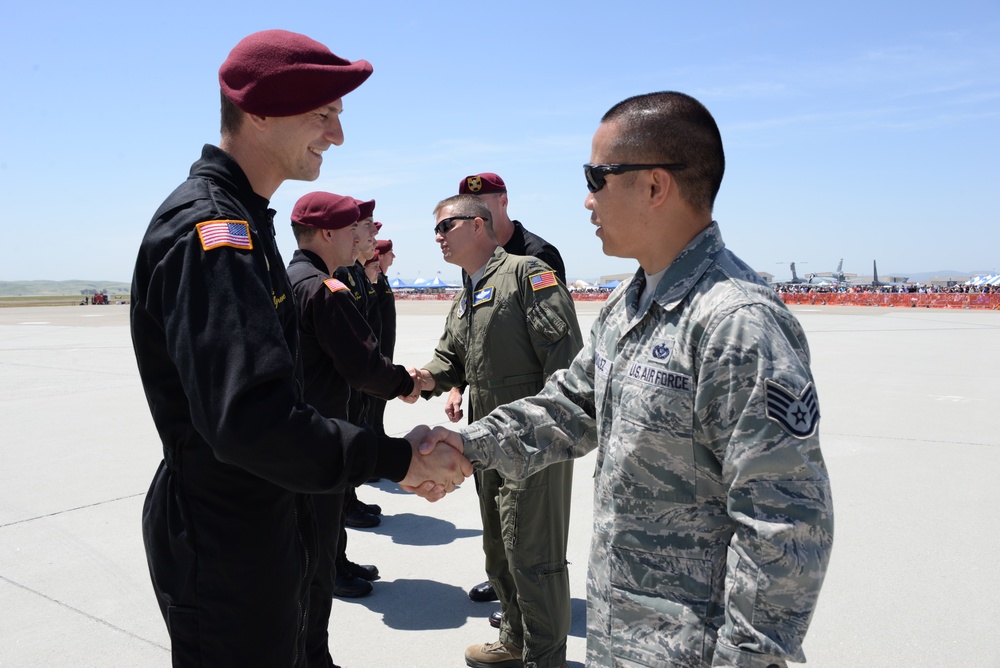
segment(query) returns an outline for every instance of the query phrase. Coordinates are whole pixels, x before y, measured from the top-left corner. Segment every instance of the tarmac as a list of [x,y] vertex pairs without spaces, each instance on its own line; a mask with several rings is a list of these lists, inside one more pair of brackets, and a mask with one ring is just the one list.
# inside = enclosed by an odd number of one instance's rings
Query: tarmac
[[[1000,616],[1000,552],[997,475],[1000,470],[997,399],[1000,394],[1000,312],[850,307],[795,307],[809,337],[820,401],[822,446],[832,479],[836,518],[835,546],[827,578],[804,647],[810,667],[1000,666],[995,620]],[[141,505],[162,452],[136,372],[125,305],[0,309],[0,666],[170,666],[169,639],[150,587],[140,531]],[[465,646],[497,638],[486,619],[498,604],[470,602],[466,590],[484,579],[480,520],[472,481],[437,504],[429,504],[384,481],[359,489],[360,499],[384,507],[381,527],[349,531],[349,556],[356,562],[377,564],[382,576],[369,598],[334,601],[331,626],[333,660],[347,668],[462,666]],[[569,553],[573,616],[568,646],[569,666],[581,668],[585,655],[585,580],[591,530],[593,453],[577,462]],[[447,302],[399,302],[397,362],[408,366],[426,363],[442,330]],[[387,431],[402,435],[417,423],[445,424],[442,398],[412,405],[390,402],[386,417]],[[577,304],[583,332],[588,332],[601,303]]]

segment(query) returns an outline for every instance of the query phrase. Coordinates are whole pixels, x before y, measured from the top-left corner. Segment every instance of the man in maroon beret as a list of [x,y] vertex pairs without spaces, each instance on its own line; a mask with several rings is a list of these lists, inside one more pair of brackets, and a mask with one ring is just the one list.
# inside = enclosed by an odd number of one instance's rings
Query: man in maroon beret
[[[502,178],[494,173],[486,172],[467,176],[460,181],[459,194],[475,195],[489,207],[493,223],[493,230],[499,244],[508,254],[536,257],[553,269],[561,282],[565,285],[566,277],[564,262],[557,248],[539,236],[529,231],[519,221],[510,219],[507,211],[508,197],[507,188]],[[446,400],[445,413],[451,421],[456,422],[464,416],[462,405],[464,387],[453,387]],[[481,602],[497,600],[496,590],[488,580],[469,589],[470,600]],[[500,627],[502,617],[499,611],[490,616],[490,624],[496,628]]]
[[316,180],[326,149],[345,140],[340,121],[342,98],[366,80],[373,68],[365,61],[346,61],[307,36],[272,29],[245,37],[232,51],[218,73],[223,96],[221,146],[205,146],[188,179],[169,196],[153,216],[139,249],[132,285],[131,330],[138,367],[154,423],[162,441],[163,459],[152,481],[143,509],[143,536],[153,588],[168,629],[174,666],[306,666],[305,627],[317,547],[312,494],[334,493],[378,475],[416,487],[432,499],[441,496],[472,471],[466,460],[450,452],[438,462],[414,454],[419,430],[402,439],[387,438],[322,415],[303,400],[299,336],[290,284],[275,243],[270,198],[285,179]]
[[[300,198],[292,211],[292,227],[298,246],[288,266],[288,272],[300,325],[300,342],[305,375],[304,398],[326,418],[349,419],[349,399],[352,394],[363,391],[384,399],[414,394],[414,383],[408,370],[393,363],[381,354],[376,336],[358,310],[349,287],[332,276],[334,269],[354,264],[357,254],[359,208],[354,198],[323,192],[313,192]],[[332,596],[339,595],[360,596],[372,592],[371,580],[378,579],[378,569],[373,566],[360,566],[347,561],[342,549],[344,519],[345,493],[354,490],[350,487],[339,494],[315,494],[314,503],[320,542],[317,571],[311,585],[306,645],[309,666],[331,666],[328,631]]]
[[[377,239],[375,255],[377,259],[379,270],[373,283],[375,294],[375,309],[378,314],[380,329],[379,343],[382,354],[393,360],[396,337],[396,312],[393,292],[389,284],[388,271],[395,257],[391,240]],[[378,399],[373,399],[370,412],[372,426],[379,433],[384,433],[384,417],[386,402]],[[376,226],[380,231],[381,223],[376,222]]]

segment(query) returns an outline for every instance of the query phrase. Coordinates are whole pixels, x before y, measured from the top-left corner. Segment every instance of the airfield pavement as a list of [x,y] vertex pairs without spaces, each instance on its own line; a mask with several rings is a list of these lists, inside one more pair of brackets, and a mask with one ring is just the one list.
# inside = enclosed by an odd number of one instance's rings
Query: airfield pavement
[[[804,647],[809,665],[822,668],[853,666],[1000,667],[995,621],[1000,615],[1000,550],[997,479],[1000,468],[1000,353],[1000,312],[848,307],[795,307],[809,337],[821,407],[822,445],[832,478],[836,516],[835,546],[826,582]],[[0,308],[0,666],[169,666],[169,640],[150,587],[140,532],[141,505],[162,451],[140,385],[131,348],[127,306]],[[361,500],[382,505],[385,515],[378,529],[350,531],[349,554],[354,561],[379,565],[382,576],[370,598],[334,601],[331,628],[334,661],[348,668],[461,666],[466,645],[496,639],[486,619],[498,604],[469,602],[466,589],[484,579],[480,521],[472,481],[442,501],[432,505],[382,482],[360,488]],[[576,463],[570,549],[573,620],[568,649],[570,667],[582,667],[585,653],[585,577],[589,545],[594,454]],[[427,361],[443,327],[446,302],[400,302],[397,362],[410,366]],[[389,403],[388,432],[402,435],[415,423],[444,424],[443,398],[412,405]],[[588,331],[601,303],[579,303],[583,331]]]

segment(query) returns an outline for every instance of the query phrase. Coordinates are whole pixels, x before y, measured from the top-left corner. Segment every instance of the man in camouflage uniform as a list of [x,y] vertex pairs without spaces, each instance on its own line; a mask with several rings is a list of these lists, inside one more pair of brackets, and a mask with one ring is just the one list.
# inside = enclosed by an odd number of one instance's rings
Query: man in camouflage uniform
[[496,469],[514,479],[597,449],[594,530],[588,579],[587,664],[593,666],[780,666],[805,660],[801,645],[817,601],[832,546],[833,516],[829,482],[817,435],[819,413],[805,336],[798,322],[760,277],[726,248],[710,212],[725,169],[721,137],[709,112],[696,100],[678,93],[658,93],[626,99],[605,114],[593,140],[586,204],[606,254],[637,259],[641,269],[611,295],[595,323],[587,346],[566,371],[554,374],[540,394],[502,407],[456,434],[439,427],[421,447],[428,452],[434,438],[460,446],[478,469]]
[[[537,393],[553,372],[566,368],[583,346],[572,298],[552,268],[535,258],[509,255],[499,246],[490,223],[490,211],[482,201],[471,195],[459,195],[442,201],[435,209],[435,232],[445,260],[462,267],[468,275],[464,291],[457,295],[433,359],[419,372],[426,397],[464,383],[469,384],[471,421],[486,414],[500,404]],[[502,613],[499,641],[470,646],[465,655],[467,666],[515,668],[529,663],[544,668],[564,666],[571,617],[570,596],[566,557],[573,471],[572,462],[563,462],[512,481],[493,470],[475,474],[484,528],[483,539],[487,573],[501,603]]]

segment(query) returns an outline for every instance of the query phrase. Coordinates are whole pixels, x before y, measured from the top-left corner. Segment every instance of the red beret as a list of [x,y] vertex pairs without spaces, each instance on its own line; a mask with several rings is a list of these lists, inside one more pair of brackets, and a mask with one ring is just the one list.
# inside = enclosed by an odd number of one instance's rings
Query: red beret
[[364,266],[367,266],[374,263],[378,262],[380,254],[379,250],[375,250],[372,257],[369,260],[365,261]]
[[373,216],[375,205],[375,200],[361,201],[363,200],[354,199],[355,204],[358,206],[360,213],[359,220],[364,220]]
[[374,225],[376,229],[376,232],[380,231],[383,225],[381,222],[376,221],[375,220]]
[[376,248],[378,252],[382,254],[394,251],[393,250],[393,241],[386,239],[377,240],[376,244]]
[[466,176],[460,183],[459,190],[459,194],[467,194],[478,195],[492,193],[506,193],[506,187],[504,182],[501,177],[494,173],[479,173],[481,174]]
[[335,55],[325,46],[301,34],[280,30],[267,30],[248,35],[234,47],[218,72],[223,95],[245,112],[261,116],[290,116],[305,113],[337,100],[361,85],[373,71],[371,64],[364,60],[351,62]]
[[320,229],[335,230],[345,228],[359,221],[359,210],[355,202],[354,198],[326,192],[312,192],[301,197],[294,206],[291,217],[292,223]]

